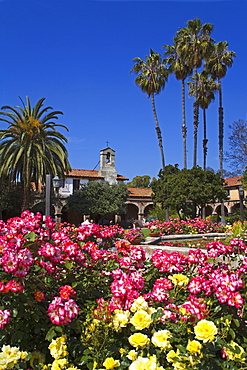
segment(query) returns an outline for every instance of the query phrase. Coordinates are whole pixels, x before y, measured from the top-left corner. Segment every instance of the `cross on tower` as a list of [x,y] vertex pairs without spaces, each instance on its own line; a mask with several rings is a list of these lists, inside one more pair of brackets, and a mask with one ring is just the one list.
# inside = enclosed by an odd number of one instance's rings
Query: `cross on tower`
[[109,146],[109,141],[106,141],[107,147]]

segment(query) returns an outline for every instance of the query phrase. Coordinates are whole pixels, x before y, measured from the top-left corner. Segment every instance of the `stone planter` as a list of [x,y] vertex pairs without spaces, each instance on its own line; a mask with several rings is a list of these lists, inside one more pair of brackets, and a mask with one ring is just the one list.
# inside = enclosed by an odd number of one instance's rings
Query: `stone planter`
[[152,233],[149,233],[149,236],[152,237],[156,237],[160,236],[160,233],[156,232]]
[[141,238],[137,238],[132,241],[131,242],[132,245],[137,245],[141,244],[141,243],[143,239]]

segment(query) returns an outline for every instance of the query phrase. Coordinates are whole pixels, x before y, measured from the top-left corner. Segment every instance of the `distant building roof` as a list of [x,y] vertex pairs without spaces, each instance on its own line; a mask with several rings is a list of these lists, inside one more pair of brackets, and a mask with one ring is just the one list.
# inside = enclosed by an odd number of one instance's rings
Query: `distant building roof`
[[226,178],[225,181],[227,185],[225,186],[227,187],[231,187],[240,186],[241,184],[241,180],[242,176],[235,176],[237,177]]
[[138,188],[128,187],[129,193],[129,197],[148,197],[150,198],[152,193],[152,189],[150,188]]
[[[68,178],[93,179],[97,179],[101,180],[105,178],[103,176],[99,176],[99,171],[95,170],[74,169],[73,169],[65,176]],[[121,181],[129,180],[128,178],[117,174],[117,180],[123,180]]]

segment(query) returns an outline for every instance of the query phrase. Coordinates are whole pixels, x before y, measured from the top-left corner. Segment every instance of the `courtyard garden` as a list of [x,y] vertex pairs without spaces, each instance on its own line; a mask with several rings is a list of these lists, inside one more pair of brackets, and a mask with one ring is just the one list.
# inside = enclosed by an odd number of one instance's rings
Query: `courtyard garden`
[[[0,221],[0,265],[1,270],[0,293],[1,297],[0,310],[0,369],[49,369],[53,370],[74,369],[134,370],[203,369],[247,369],[246,352],[247,348],[246,277],[247,266],[245,225],[238,223],[232,237],[227,242],[213,241],[201,248],[192,248],[186,256],[175,250],[170,253],[157,248],[148,259],[144,246],[132,245],[125,230],[117,225],[103,226],[93,224],[77,226],[67,224],[56,224],[49,217],[42,221],[42,215],[24,211],[21,216],[10,219],[6,222]],[[199,228],[200,233],[212,229],[207,221],[205,229]]]

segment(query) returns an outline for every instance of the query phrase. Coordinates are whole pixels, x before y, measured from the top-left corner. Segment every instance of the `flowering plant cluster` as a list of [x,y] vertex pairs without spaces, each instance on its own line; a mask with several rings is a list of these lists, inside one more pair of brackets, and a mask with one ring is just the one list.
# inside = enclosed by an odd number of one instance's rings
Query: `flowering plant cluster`
[[178,219],[180,218],[172,219],[170,217],[170,221],[163,222],[158,220],[151,221],[148,226],[150,232],[157,232],[161,235],[184,234],[201,234],[217,232],[225,232],[226,230],[225,225],[214,223],[213,224],[210,220],[197,218],[187,221]]
[[137,239],[143,239],[144,237],[143,233],[141,229],[142,228],[134,228],[127,230],[124,235],[124,238],[130,242],[132,242]]
[[[159,249],[155,250],[149,259],[141,246],[132,246],[111,227],[101,229],[96,225],[81,226],[77,228],[71,225],[56,225],[49,217],[42,223],[42,217],[26,211],[19,217],[0,223],[0,266],[1,272],[0,343],[8,348],[18,348],[21,360],[25,358],[21,368],[41,368],[55,370],[71,369],[108,370],[115,369],[123,370],[234,369],[247,369],[247,332],[246,293],[247,269],[247,247],[242,239],[234,238],[226,245],[220,242],[209,243],[205,250],[191,249],[186,256],[177,252],[169,253]],[[10,368],[6,365],[2,366],[0,353],[0,368]],[[18,365],[11,364],[12,369]]]

